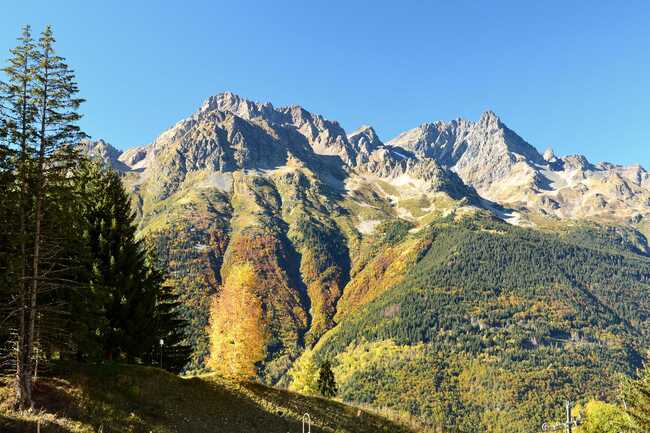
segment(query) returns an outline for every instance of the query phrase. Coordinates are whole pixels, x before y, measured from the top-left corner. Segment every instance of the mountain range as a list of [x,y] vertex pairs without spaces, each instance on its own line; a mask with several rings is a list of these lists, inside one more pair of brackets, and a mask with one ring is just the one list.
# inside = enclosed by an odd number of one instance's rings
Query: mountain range
[[448,187],[462,189],[470,186],[483,198],[498,204],[529,222],[537,215],[566,219],[590,219],[608,222],[637,224],[647,217],[650,206],[650,174],[640,165],[622,166],[606,162],[592,163],[583,155],[556,157],[550,148],[542,154],[508,127],[491,111],[485,112],[477,122],[460,119],[423,124],[401,134],[384,144],[371,126],[363,126],[348,135],[337,122],[327,120],[298,106],[274,108],[272,104],[252,102],[231,93],[223,93],[208,99],[198,111],[159,136],[152,144],[121,152],[102,140],[87,143],[87,152],[100,156],[121,172],[142,172],[141,180],[147,177],[149,171],[180,161],[163,160],[174,145],[179,146],[183,140],[187,153],[187,165],[178,167],[180,177],[203,169],[227,174],[239,170],[264,170],[286,166],[289,157],[334,166],[330,171],[343,170],[350,181],[344,185],[346,194],[355,190],[349,186],[365,177],[375,176],[399,185],[406,182],[410,188],[425,182],[424,190],[432,191],[431,181],[449,183]]
[[295,389],[314,363],[332,359],[343,400],[410,413],[432,427],[455,431],[502,431],[508,426],[529,429],[542,424],[564,397],[613,395],[616,374],[631,374],[642,362],[650,345],[650,248],[650,174],[641,167],[589,162],[583,155],[558,157],[549,149],[542,153],[506,126],[494,112],[486,111],[477,122],[461,119],[422,124],[384,143],[370,125],[348,134],[338,123],[298,106],[281,107],[250,101],[229,92],[208,98],[197,111],[158,136],[153,143],[121,152],[102,140],[85,142],[82,149],[122,173],[138,217],[140,235],[150,240],[179,295],[195,357],[187,369],[201,369],[207,364],[222,374],[231,374],[233,365],[251,364],[259,381]]

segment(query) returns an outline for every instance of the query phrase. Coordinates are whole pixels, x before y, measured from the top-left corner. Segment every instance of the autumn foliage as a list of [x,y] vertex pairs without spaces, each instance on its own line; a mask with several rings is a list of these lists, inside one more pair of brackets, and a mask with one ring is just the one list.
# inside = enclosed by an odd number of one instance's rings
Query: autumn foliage
[[[210,338],[210,354],[207,367],[225,376],[245,379],[275,375],[273,368],[276,363],[278,371],[284,372],[289,360],[296,357],[300,347],[300,339],[307,325],[307,318],[301,299],[301,295],[292,283],[286,270],[288,259],[282,243],[272,232],[249,232],[234,238],[230,245],[222,270],[223,285],[211,307],[209,332]],[[266,361],[264,371],[259,371],[257,367],[260,361]]]
[[249,263],[233,266],[230,271],[221,292],[220,296],[214,300],[211,307],[210,326],[210,344],[211,348],[208,366],[213,370],[225,376],[248,379],[257,375],[257,363],[265,359],[266,353],[266,342],[265,327],[261,315],[262,308],[260,300],[254,294],[257,281],[253,268]]

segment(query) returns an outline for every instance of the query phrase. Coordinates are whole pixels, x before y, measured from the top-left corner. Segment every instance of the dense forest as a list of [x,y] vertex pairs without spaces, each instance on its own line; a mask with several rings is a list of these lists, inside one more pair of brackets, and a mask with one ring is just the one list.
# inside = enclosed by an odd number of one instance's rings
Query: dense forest
[[[33,38],[29,26],[23,29],[18,46],[13,49],[0,86],[0,226],[0,307],[2,314],[0,341],[2,368],[15,372],[16,407],[22,409],[32,407],[32,379],[49,359],[73,359],[80,361],[109,360],[138,363],[158,363],[165,358],[164,367],[176,371],[185,364],[188,351],[181,343],[182,322],[175,316],[178,302],[144,240],[136,238],[136,226],[129,198],[118,174],[80,154],[77,146],[85,136],[78,126],[81,103],[73,71],[57,53],[52,28],[46,27],[37,40]],[[160,358],[161,345],[166,357]]]

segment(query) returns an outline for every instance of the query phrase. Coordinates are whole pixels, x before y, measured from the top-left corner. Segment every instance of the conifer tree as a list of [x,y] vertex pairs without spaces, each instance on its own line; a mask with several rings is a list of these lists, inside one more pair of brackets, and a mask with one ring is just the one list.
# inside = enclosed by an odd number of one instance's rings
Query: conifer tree
[[[95,163],[84,158],[80,158],[77,164],[64,179],[72,186],[57,188],[56,206],[48,208],[46,221],[54,223],[54,227],[47,226],[48,233],[55,233],[61,252],[60,262],[65,265],[60,270],[59,277],[64,284],[57,285],[56,290],[48,293],[44,302],[50,305],[57,305],[61,308],[50,309],[59,314],[50,314],[44,323],[50,335],[43,333],[51,340],[42,342],[47,348],[48,343],[55,345],[49,351],[57,350],[63,355],[73,354],[80,361],[87,359],[99,359],[101,352],[101,340],[99,335],[106,323],[104,309],[106,298],[105,288],[93,284],[93,258],[91,252],[89,237],[90,225],[88,218],[88,210],[94,205],[100,190],[102,171]],[[57,330],[64,335],[56,335]],[[66,224],[59,223],[66,220]]]
[[123,187],[119,175],[112,171],[108,171],[101,178],[101,184],[93,206],[88,212],[89,228],[88,236],[93,259],[91,280],[94,287],[99,288],[105,292],[106,300],[104,307],[107,323],[102,335],[105,358],[111,360],[121,357],[128,361],[133,361],[137,358],[142,359],[158,341],[157,328],[156,306],[162,282],[162,274],[153,267],[142,241],[136,239],[135,215],[131,209],[129,197]]
[[[56,202],[62,189],[72,186],[66,178],[71,164],[79,159],[71,149],[82,135],[76,123],[80,117],[77,110],[82,100],[75,97],[77,89],[73,73],[54,51],[54,40],[50,26],[45,28],[37,44],[32,40],[30,28],[25,26],[17,48],[12,50],[8,66],[4,68],[6,80],[0,87],[0,105],[2,109],[2,135],[8,147],[16,153],[15,164],[17,198],[14,202],[18,223],[17,233],[14,239],[17,245],[15,264],[16,281],[13,290],[16,294],[16,407],[22,409],[32,407],[31,386],[37,319],[44,316],[39,311],[37,301],[40,293],[52,291],[65,280],[63,274],[70,263],[60,256],[60,231],[48,232],[57,225],[47,215],[48,211],[67,208],[65,204]],[[44,266],[48,273],[42,272]]]
[[329,361],[324,361],[320,368],[318,383],[318,389],[321,395],[328,398],[334,397],[338,392],[334,374],[331,368],[331,365]]
[[18,196],[15,205],[18,227],[13,239],[17,245],[15,253],[16,278],[13,282],[16,304],[9,317],[15,317],[16,349],[16,408],[24,409],[31,406],[31,362],[32,342],[29,332],[30,302],[30,288],[28,284],[28,253],[29,245],[28,232],[29,218],[31,214],[31,176],[35,134],[36,102],[34,96],[34,81],[37,52],[29,26],[24,26],[18,46],[10,50],[11,56],[7,65],[3,70],[6,76],[6,81],[0,84],[0,107],[2,107],[2,135],[7,150],[17,153],[16,166]]
[[[180,304],[178,297],[174,292],[173,287],[162,284],[156,304],[156,335],[163,340],[164,344],[162,348],[158,345],[157,350],[163,350],[163,368],[173,372],[180,372],[187,363],[191,355],[191,347],[185,344],[185,339],[183,331],[187,325],[186,321],[181,318],[178,312]],[[154,357],[156,359],[151,359],[150,363],[158,363],[160,358]]]
[[14,230],[16,215],[15,204],[17,200],[15,188],[15,178],[14,159],[11,150],[6,141],[6,131],[2,124],[2,111],[0,111],[0,227],[4,227],[0,232],[0,365],[7,364],[8,358],[14,354],[9,348],[9,339],[11,331],[11,320],[16,315],[15,293],[11,290],[16,286],[17,280],[15,269],[15,260],[18,255]]

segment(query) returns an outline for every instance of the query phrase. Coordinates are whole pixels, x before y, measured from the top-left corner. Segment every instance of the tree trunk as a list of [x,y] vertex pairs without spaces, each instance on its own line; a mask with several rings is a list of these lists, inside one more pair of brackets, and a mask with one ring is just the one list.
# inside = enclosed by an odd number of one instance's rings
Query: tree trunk
[[27,172],[28,150],[27,125],[27,111],[28,91],[27,82],[24,80],[22,92],[22,127],[20,165],[20,201],[19,205],[20,255],[20,277],[18,289],[18,294],[20,305],[18,332],[18,340],[16,358],[16,377],[15,381],[16,397],[16,409],[23,410],[32,407],[31,387],[31,357],[27,355],[30,350],[27,340],[27,328],[26,324],[27,306],[27,272],[26,268],[27,254],[26,241],[27,237],[26,228],[26,218],[28,202],[26,198],[28,178]]
[[[16,400],[16,409],[23,410],[30,408],[32,405],[31,390],[31,361],[28,355],[27,328],[26,318],[28,313],[27,296],[27,286],[26,282],[27,278],[26,265],[26,228],[25,215],[26,211],[25,188],[26,179],[23,178],[21,188],[20,219],[20,244],[21,252],[20,277],[18,291],[20,305],[18,331],[18,342],[16,356],[16,376],[15,380]],[[23,171],[25,170],[23,161]]]
[[25,355],[24,359],[27,364],[26,384],[29,386],[30,402],[32,406],[34,401],[31,401],[32,377],[32,364],[37,304],[37,297],[39,289],[40,277],[41,243],[42,236],[43,204],[45,192],[45,159],[47,147],[46,130],[48,102],[48,88],[47,84],[48,76],[48,69],[45,65],[44,72],[44,78],[45,84],[42,97],[40,133],[40,143],[36,173],[35,208],[35,226],[32,265],[31,289],[29,292],[29,300],[30,306],[29,310],[28,323],[26,328]]

